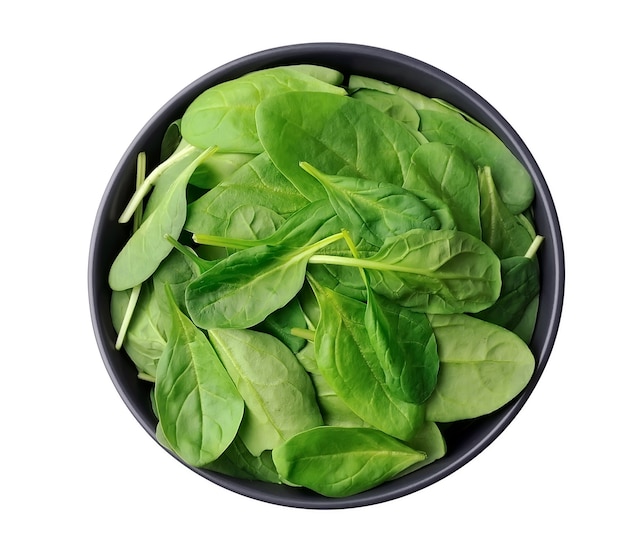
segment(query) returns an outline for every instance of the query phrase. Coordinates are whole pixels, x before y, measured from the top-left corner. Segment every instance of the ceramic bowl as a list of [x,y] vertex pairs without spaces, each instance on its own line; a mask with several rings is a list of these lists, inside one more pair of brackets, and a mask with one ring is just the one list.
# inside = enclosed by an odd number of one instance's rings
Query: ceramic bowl
[[557,214],[546,182],[530,151],[512,127],[485,99],[452,76],[426,63],[402,54],[370,46],[338,43],[312,43],[280,47],[255,53],[233,61],[211,71],[187,86],[162,107],[140,131],[121,159],[105,189],[93,229],[88,271],[90,308],[95,335],[105,366],[119,394],[140,425],[154,438],[156,421],[151,407],[148,384],[138,379],[136,369],[124,352],[114,349],[116,337],[109,310],[111,294],[107,284],[107,275],[112,262],[128,238],[128,227],[116,223],[135,186],[136,156],[139,151],[146,151],[148,160],[157,158],[162,137],[170,122],[180,117],[191,101],[200,93],[209,87],[259,69],[297,63],[317,64],[334,68],[344,73],[369,76],[445,100],[472,116],[496,133],[524,165],[532,177],[536,190],[534,209],[537,232],[546,238],[538,254],[541,267],[541,290],[537,323],[530,346],[536,358],[536,370],[529,384],[520,395],[500,410],[483,417],[450,425],[444,430],[448,451],[445,457],[413,473],[386,483],[366,492],[346,498],[327,498],[301,488],[241,480],[199,469],[191,469],[212,482],[239,494],[270,503],[299,508],[345,508],[376,504],[414,493],[448,476],[478,455],[501,434],[527,401],[543,372],[555,341],[561,313],[564,289],[564,254]]

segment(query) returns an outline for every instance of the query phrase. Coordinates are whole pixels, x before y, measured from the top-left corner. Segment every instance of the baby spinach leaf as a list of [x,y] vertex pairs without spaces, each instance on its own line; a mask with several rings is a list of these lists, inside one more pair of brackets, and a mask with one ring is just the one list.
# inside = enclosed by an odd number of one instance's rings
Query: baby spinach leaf
[[449,422],[478,417],[492,412],[502,407],[520,393],[528,383],[534,372],[535,362],[532,352],[520,338],[504,328],[464,314],[450,315],[428,315],[437,340],[441,366],[436,389],[426,403],[426,419],[435,422]]
[[255,114],[258,105],[266,98],[295,90],[302,91],[322,91],[328,94],[346,95],[345,89],[325,82],[312,75],[308,75],[305,71],[287,67],[277,67],[252,72],[235,79],[218,84],[206,90],[192,102],[183,115],[181,123],[182,134],[186,141],[199,148],[205,148],[217,144],[221,151],[258,154],[263,150],[257,134]]
[[437,110],[447,112],[451,111],[436,100],[412,90],[394,85],[377,79],[358,75],[350,75],[348,83],[348,91],[353,95],[358,91],[376,91],[396,96],[404,100],[416,110],[420,109]]
[[[367,297],[364,324],[372,346],[383,371],[385,382],[391,394],[404,401],[421,404],[430,396],[436,384],[439,363],[435,338],[426,315],[401,306],[375,293],[370,286],[367,272],[360,267],[361,276],[366,287]],[[355,258],[359,258],[359,251],[348,233],[344,233],[345,240]]]
[[537,261],[523,256],[519,256],[501,260],[502,274],[502,291],[497,301],[490,307],[476,314],[476,317],[509,329],[514,330],[521,320],[529,304],[538,294],[540,289],[539,270]]
[[496,135],[480,127],[449,111],[419,110],[420,120],[420,130],[430,141],[456,145],[466,153],[476,167],[489,166],[492,170],[495,183],[502,200],[512,213],[517,214],[522,212],[532,204],[534,196],[534,187],[530,176],[522,164]]
[[322,420],[315,398],[314,390],[309,377],[294,355],[281,341],[270,335],[252,330],[213,329],[208,332],[210,340],[244,400],[246,408],[239,435],[251,454],[257,456],[266,450],[274,448],[296,433],[321,424]]
[[301,162],[301,167],[316,179],[323,186],[336,213],[353,236],[362,238],[376,246],[380,246],[388,236],[400,234],[415,228],[432,229],[440,229],[441,223],[430,207],[417,196],[400,186],[347,176],[339,176],[327,175],[305,162]]
[[358,259],[328,255],[314,255],[308,262],[319,264],[334,264],[368,269],[372,290],[404,306],[424,312],[443,313],[474,312],[490,307],[499,296],[501,285],[500,262],[496,255],[483,242],[464,232],[449,230],[426,230],[416,229],[401,235],[388,238],[376,254],[367,258]]
[[330,386],[321,373],[310,373],[311,379],[315,389],[317,401],[325,424],[331,426],[354,427],[370,427],[366,422],[355,414],[345,403]]
[[425,453],[414,450],[397,440],[376,429],[368,428],[350,428],[322,426],[298,434],[274,450],[272,455],[277,470],[281,478],[289,483],[297,484],[329,497],[342,497],[356,494],[376,486],[394,477],[401,471],[426,458]]
[[502,200],[497,190],[489,166],[479,169],[480,207],[482,234],[482,239],[501,259],[524,255],[534,239],[530,228],[517,216],[512,213]]
[[282,307],[294,298],[303,285],[308,261],[311,256],[324,246],[341,238],[341,234],[327,238],[312,245],[303,247],[293,247],[281,245],[263,245],[236,252],[224,259],[189,283],[186,292],[186,304],[190,315],[195,324],[203,329],[223,328],[247,328],[259,324],[273,312]]
[[277,310],[255,327],[256,330],[264,332],[274,336],[283,342],[295,353],[299,352],[303,348],[307,342],[304,338],[298,337],[291,333],[291,328],[306,328],[307,322],[304,313],[297,297],[295,297],[283,307]]
[[392,436],[402,439],[409,439],[423,423],[424,408],[417,404],[399,400],[390,390],[385,382],[384,373],[372,346],[364,323],[366,307],[364,303],[339,294],[312,282],[321,308],[321,319],[316,329],[315,342],[316,356],[319,370],[331,387],[352,411],[369,424]]
[[122,290],[131,288],[143,282],[150,277],[172,249],[171,243],[164,236],[168,234],[177,238],[182,231],[186,217],[187,208],[186,199],[186,189],[189,178],[194,170],[202,161],[213,153],[215,149],[209,148],[193,160],[178,176],[173,182],[157,207],[143,221],[140,227],[130,238],[112,264],[109,274],[109,285],[112,290]]
[[[156,376],[156,369],[167,342],[167,331],[169,327],[169,313],[163,311],[154,292],[151,281],[144,283],[123,340],[123,348],[137,368],[140,375],[144,378],[154,380]],[[118,333],[131,295],[131,290],[113,291],[111,298],[111,315],[114,328]]]
[[305,161],[326,174],[356,177],[403,186],[410,163],[411,154],[420,144],[404,125],[387,116],[372,106],[349,97],[317,92],[293,92],[267,98],[258,107],[256,114],[259,137],[267,153],[278,168],[306,198],[311,201],[326,198],[324,188],[316,179],[300,167],[299,162]]
[[248,222],[240,222],[241,207],[254,211],[248,215],[249,220],[257,217],[254,210],[267,215],[274,215],[274,226],[264,233],[256,232],[258,238],[264,238],[275,230],[278,216],[282,219],[309,203],[278,170],[266,154],[260,154],[214,188],[189,205],[185,229],[193,233],[250,239],[249,229],[254,226]]
[[179,309],[170,294],[170,311],[172,321],[167,344],[157,367],[155,387],[155,401],[162,432],[174,452],[190,465],[203,466],[218,458],[234,439],[243,417],[244,407],[243,400],[207,338]]
[[269,483],[280,483],[280,479],[274,465],[272,458],[271,451],[265,451],[257,456],[251,454],[239,436],[236,436],[234,440],[220,457],[205,467],[209,470],[238,478],[250,480],[257,480]]
[[221,152],[218,150],[213,156],[208,159],[195,170],[190,179],[191,184],[202,189],[211,189],[230,178],[239,169],[253,160],[257,155],[253,154],[233,152]]
[[448,207],[457,228],[480,238],[481,234],[480,208],[478,178],[477,171],[472,163],[459,147],[432,142],[420,146],[414,153],[412,159],[412,167],[404,187],[418,194],[423,194],[427,193],[441,200]]
[[370,291],[367,302],[367,308],[364,322],[373,347],[384,371],[386,383],[391,393],[404,401],[420,404],[426,401],[435,388],[439,366],[436,340],[426,315],[398,305],[391,301]]
[[371,105],[395,120],[403,123],[421,144],[427,142],[426,138],[418,131],[419,127],[419,115],[414,107],[399,95],[387,93],[371,89],[358,89],[350,95],[354,98]]
[[445,439],[436,423],[427,421],[418,431],[415,436],[405,443],[414,450],[426,453],[426,458],[412,465],[396,476],[399,477],[422,468],[443,457],[447,451],[447,447]]
[[539,301],[539,295],[536,295],[529,303],[517,324],[512,331],[528,344],[530,343],[534,332],[538,313]]

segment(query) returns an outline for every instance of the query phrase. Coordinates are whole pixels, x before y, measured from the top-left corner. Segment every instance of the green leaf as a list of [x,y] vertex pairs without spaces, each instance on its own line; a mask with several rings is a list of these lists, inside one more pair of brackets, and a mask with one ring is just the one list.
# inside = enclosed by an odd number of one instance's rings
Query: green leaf
[[[296,211],[306,206],[308,202],[278,170],[266,154],[260,154],[235,172],[228,178],[189,205],[185,229],[193,233],[248,239],[256,238],[263,239],[275,231],[277,223]],[[263,223],[270,218],[270,227]]]
[[234,439],[243,417],[244,407],[243,400],[207,338],[177,307],[171,296],[172,323],[166,347],[157,367],[155,387],[155,401],[162,432],[172,450],[187,463],[194,466],[204,466],[219,457]]
[[273,459],[281,479],[290,483],[306,487],[328,497],[343,497],[356,494],[374,487],[392,478],[408,467],[424,459],[426,455],[422,452],[415,451],[397,440],[377,430],[369,428],[349,428],[322,426],[300,433],[278,447],[273,452]]
[[189,283],[186,292],[186,304],[190,315],[195,324],[203,329],[223,328],[248,328],[259,324],[273,312],[287,304],[299,292],[304,282],[308,259],[323,246],[341,238],[341,235],[329,237],[312,245],[299,248],[279,245],[272,246],[263,245],[236,252],[224,259]]
[[467,233],[450,230],[426,230],[416,229],[398,236],[389,238],[375,255],[361,259],[323,255],[316,255],[310,258],[309,263],[359,267],[367,269],[372,289],[377,293],[395,301],[402,306],[424,312],[445,313],[475,312],[491,306],[499,296],[501,286],[500,261],[487,245]]
[[436,336],[441,364],[437,386],[426,404],[426,420],[438,422],[449,422],[478,417],[492,412],[500,408],[517,396],[525,387],[533,375],[535,364],[533,354],[524,342],[513,333],[503,328],[467,315],[428,315]]
[[311,201],[326,198],[326,194],[322,185],[298,165],[304,160],[326,174],[361,178],[403,186],[410,163],[410,155],[420,144],[404,125],[390,118],[372,106],[349,97],[313,92],[293,92],[268,98],[259,105],[256,115],[259,136],[264,147],[273,162],[304,196]]
[[428,194],[439,199],[448,207],[457,229],[481,238],[480,202],[477,170],[461,149],[455,146],[434,142],[421,145],[414,153],[412,157],[412,167],[404,187],[417,194]]
[[441,223],[429,206],[416,195],[400,186],[347,176],[327,175],[305,162],[299,164],[323,186],[336,213],[353,236],[362,237],[372,245],[380,246],[389,235],[397,235],[416,228],[429,229],[440,229]]
[[317,362],[320,371],[330,386],[351,410],[366,422],[392,436],[402,439],[409,439],[423,423],[424,408],[418,404],[405,402],[396,397],[385,382],[384,373],[372,346],[364,323],[366,306],[361,302],[321,287],[313,282],[315,290],[321,310],[321,319],[316,329],[315,344]]
[[143,282],[150,277],[172,249],[172,244],[164,237],[169,234],[176,239],[182,231],[186,217],[187,208],[186,199],[186,189],[189,178],[197,166],[206,158],[214,152],[214,148],[209,148],[193,160],[178,176],[172,183],[158,205],[143,221],[140,227],[130,238],[112,264],[109,274],[109,286],[114,290],[120,290],[129,289]]
[[294,90],[307,91],[323,91],[327,94],[346,95],[345,89],[325,82],[312,75],[308,75],[301,69],[295,69],[288,67],[277,67],[252,72],[235,79],[218,84],[206,90],[193,101],[183,115],[181,123],[182,136],[191,144],[199,148],[204,148],[217,144],[221,151],[227,151],[243,153],[261,153],[262,149],[257,133],[255,115],[257,107],[264,99]]
[[239,434],[247,449],[255,456],[280,444],[296,433],[321,424],[322,420],[315,398],[314,390],[307,373],[290,350],[276,338],[267,334],[251,330],[213,329],[208,332],[211,342],[245,402],[246,409]]
[[524,256],[518,256],[502,260],[501,264],[502,270],[502,289],[500,297],[492,306],[474,315],[481,319],[512,330],[520,323],[530,302],[537,296],[540,290],[539,269],[536,259],[531,259]]
[[479,175],[481,223],[482,231],[482,240],[502,259],[518,256],[523,256],[532,243],[534,235],[524,221],[510,211],[501,198],[497,190],[489,167],[480,168]]
[[530,206],[534,198],[534,187],[530,176],[522,164],[496,135],[479,127],[450,111],[427,110],[419,110],[420,120],[420,131],[426,136],[429,141],[456,145],[464,151],[476,167],[490,166],[492,170],[495,183],[502,200],[512,213],[519,214]]
[[230,476],[243,479],[252,480],[257,480],[269,483],[280,483],[280,479],[274,465],[272,458],[271,451],[265,451],[257,456],[251,454],[239,436],[236,436],[234,440],[220,457],[205,467],[209,470]]
[[[143,285],[129,325],[124,337],[123,348],[137,368],[138,372],[155,379],[157,365],[167,343],[167,331],[170,325],[169,312],[164,312],[159,305],[158,298],[154,293],[153,284],[149,281]],[[130,297],[131,290],[113,291],[111,298],[111,315],[114,329],[119,332]]]

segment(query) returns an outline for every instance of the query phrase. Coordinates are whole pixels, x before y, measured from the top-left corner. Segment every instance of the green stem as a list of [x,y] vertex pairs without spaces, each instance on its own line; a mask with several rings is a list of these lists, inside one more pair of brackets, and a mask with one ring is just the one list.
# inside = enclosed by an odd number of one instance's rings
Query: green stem
[[[140,189],[146,178],[146,153],[143,151],[138,153],[137,160],[136,190],[136,191]],[[133,228],[133,232],[137,231],[141,225],[143,218],[143,205],[139,204],[134,214]]]
[[[356,259],[360,259],[359,255],[358,250],[348,231],[346,230],[342,230],[343,236],[344,234],[344,239],[352,255]],[[359,266],[359,271],[363,281],[367,288],[369,284],[365,271],[363,267]]]
[[388,271],[401,272],[422,275],[429,275],[429,272],[422,269],[417,269],[410,267],[358,258],[350,258],[341,256],[329,255],[314,255],[309,259],[309,263],[316,264],[327,264],[352,267]]
[[[120,350],[123,345],[127,331],[131,321],[141,290],[141,284],[137,284],[132,290],[118,334],[115,346],[116,350]],[[136,181],[136,191],[142,187],[146,177],[146,156],[145,152],[139,152],[137,158]],[[140,209],[136,211],[134,215],[133,228],[135,233],[142,223],[143,211],[140,205]]]
[[291,328],[290,334],[295,336],[306,340],[314,343],[315,337],[315,333],[313,330],[302,328]]
[[215,264],[211,261],[206,260],[200,257],[190,248],[183,245],[173,237],[169,234],[165,234],[165,239],[172,244],[175,249],[188,258],[196,265],[201,272],[206,271]]
[[122,348],[125,337],[137,303],[138,301],[141,289],[141,283],[132,288],[128,304],[118,334],[115,346],[116,350],[120,350]]
[[159,165],[152,171],[135,192],[119,219],[119,223],[127,223],[131,218],[144,198],[145,198],[155,181],[159,177],[169,168],[195,150],[197,149],[191,145],[187,145]]
[[527,258],[532,258],[536,253],[542,243],[544,239],[544,237],[540,235],[536,235],[534,239],[524,256]]
[[264,241],[251,239],[249,240],[202,234],[193,234],[192,237],[193,241],[198,244],[219,247],[239,249],[244,249],[267,244]]

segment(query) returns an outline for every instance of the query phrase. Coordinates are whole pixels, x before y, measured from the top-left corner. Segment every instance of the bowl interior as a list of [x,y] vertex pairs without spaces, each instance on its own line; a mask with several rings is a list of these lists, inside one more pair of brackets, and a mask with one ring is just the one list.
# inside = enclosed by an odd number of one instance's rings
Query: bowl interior
[[398,53],[367,46],[337,43],[314,43],[281,47],[256,53],[234,61],[204,75],[177,94],[146,124],[129,147],[116,168],[105,191],[94,225],[89,261],[89,299],[95,336],[105,365],[116,388],[131,412],[148,433],[154,438],[156,421],[150,405],[149,385],[137,379],[135,368],[124,352],[114,349],[116,336],[109,312],[111,294],[107,282],[108,271],[115,257],[128,239],[129,228],[116,223],[135,186],[135,164],[138,151],[147,152],[148,163],[157,161],[161,139],[168,125],[181,116],[188,104],[205,89],[216,84],[262,68],[299,63],[319,64],[337,69],[346,75],[359,74],[379,79],[448,101],[475,118],[497,134],[526,167],[535,183],[536,197],[534,206],[537,232],[546,238],[538,254],[542,270],[539,312],[535,332],[530,345],[537,362],[535,374],[526,389],[512,402],[492,414],[470,421],[453,423],[443,430],[448,446],[448,455],[414,473],[386,483],[367,492],[343,499],[329,499],[304,489],[240,480],[204,470],[192,469],[213,482],[237,493],[271,503],[304,508],[347,508],[383,502],[420,490],[452,473],[477,455],[499,435],[521,409],[541,376],[554,343],[562,308],[564,281],[564,263],[562,241],[557,215],[548,187],[533,157],[519,136],[495,109],[478,94],[451,76],[429,65]]

